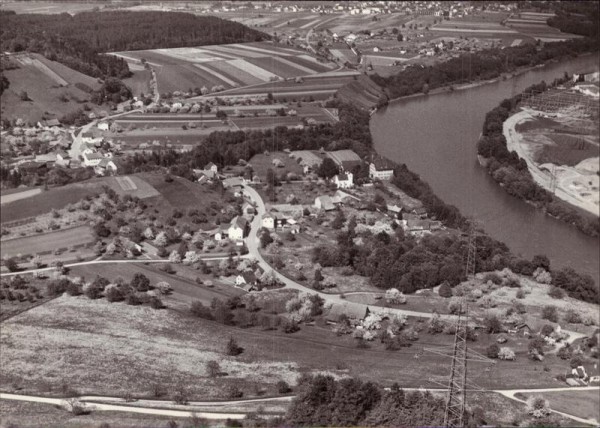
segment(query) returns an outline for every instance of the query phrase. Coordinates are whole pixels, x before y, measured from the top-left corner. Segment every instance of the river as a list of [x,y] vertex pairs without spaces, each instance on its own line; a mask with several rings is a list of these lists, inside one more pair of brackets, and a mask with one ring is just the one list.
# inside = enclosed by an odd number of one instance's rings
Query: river
[[599,285],[600,265],[599,239],[586,236],[574,228],[547,216],[526,203],[507,194],[487,173],[477,162],[476,147],[486,113],[499,104],[501,100],[511,97],[531,85],[543,81],[550,82],[563,74],[598,69],[599,55],[594,54],[533,69],[512,78],[461,90],[420,97],[413,97],[397,100],[374,115],[370,122],[376,152],[399,163],[405,163],[409,169],[417,173],[430,184],[436,194],[446,202],[457,206],[464,215],[473,216],[489,235],[507,244],[513,252],[529,258],[537,254],[546,254],[554,267],[570,266],[580,272],[590,274]]

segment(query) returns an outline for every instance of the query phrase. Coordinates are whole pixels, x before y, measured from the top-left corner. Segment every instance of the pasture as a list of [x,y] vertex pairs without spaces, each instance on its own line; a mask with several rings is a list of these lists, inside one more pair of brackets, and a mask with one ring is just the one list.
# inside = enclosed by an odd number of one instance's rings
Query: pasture
[[160,49],[140,51],[116,52],[112,54],[123,58],[134,67],[139,67],[142,58],[148,61],[156,71],[160,92],[169,92],[205,86],[209,89],[219,85],[229,88],[259,84],[275,80],[320,73],[331,70],[334,64],[321,63],[301,50],[265,42],[222,45],[214,45],[191,48]]
[[[2,117],[7,119],[20,118],[27,122],[33,122],[52,117],[59,118],[64,115],[81,108],[85,102],[89,101],[89,93],[80,88],[98,89],[99,85],[95,79],[78,72],[56,62],[50,61],[40,55],[31,53],[12,56],[10,61],[19,68],[2,71],[10,82],[9,88],[2,93],[1,100],[1,111]],[[21,91],[27,92],[29,100],[25,101],[20,98]],[[90,107],[96,112],[100,111],[100,107],[91,103]]]
[[2,241],[1,250],[2,257],[11,257],[19,255],[29,255],[52,252],[58,249],[65,251],[70,248],[79,247],[94,242],[95,238],[89,226],[81,226],[48,233],[35,235],[21,238],[16,238]]

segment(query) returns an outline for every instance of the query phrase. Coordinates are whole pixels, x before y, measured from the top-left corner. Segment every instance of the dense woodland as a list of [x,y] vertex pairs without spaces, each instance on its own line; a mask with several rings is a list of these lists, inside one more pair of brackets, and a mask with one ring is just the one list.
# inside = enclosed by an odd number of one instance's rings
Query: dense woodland
[[[304,376],[300,379],[296,395],[289,408],[285,419],[286,425],[295,426],[443,426],[445,403],[443,397],[435,397],[429,392],[412,391],[406,392],[394,384],[390,390],[382,392],[381,387],[375,383],[348,378],[337,381],[330,376],[319,375],[315,376]],[[466,414],[467,426],[475,426],[485,424],[482,411],[479,407],[475,412]]]
[[122,11],[100,12],[84,12],[72,16],[66,13],[55,15],[31,14],[18,14],[2,11],[0,15],[0,47],[2,51],[14,52],[27,51],[40,53],[48,58],[62,63],[76,70],[88,75],[101,78],[112,77],[124,78],[131,75],[126,62],[122,59],[103,53],[119,51],[247,42],[268,39],[267,35],[258,31],[250,29],[241,24],[214,17],[171,12],[134,12]]
[[542,46],[527,44],[514,47],[488,49],[473,53],[467,53],[447,61],[426,67],[415,65],[409,67],[395,75],[385,78],[375,74],[371,77],[376,83],[384,88],[391,99],[429,91],[443,86],[487,80],[499,77],[502,73],[513,72],[520,67],[533,66],[547,62],[548,60],[572,57],[585,52],[597,52],[600,45],[597,39],[586,38],[552,43],[548,43]]
[[600,20],[600,3],[593,1],[572,1],[568,2],[552,2],[552,6],[557,16],[548,20],[548,25],[557,28],[563,32],[575,34],[589,37],[598,38],[600,28],[598,24]]
[[[524,200],[529,201],[544,209],[551,215],[575,226],[585,234],[596,237],[600,232],[600,225],[597,218],[583,214],[578,210],[559,200],[536,183],[527,167],[527,163],[515,153],[508,150],[503,132],[503,123],[515,110],[521,100],[522,94],[518,94],[514,97],[502,101],[499,106],[495,108],[486,115],[481,138],[478,143],[478,154],[488,159],[486,168],[492,177],[510,194]],[[524,94],[531,91],[540,92],[546,90],[549,86],[544,82],[525,89]],[[566,78],[554,80],[553,85],[563,83]]]

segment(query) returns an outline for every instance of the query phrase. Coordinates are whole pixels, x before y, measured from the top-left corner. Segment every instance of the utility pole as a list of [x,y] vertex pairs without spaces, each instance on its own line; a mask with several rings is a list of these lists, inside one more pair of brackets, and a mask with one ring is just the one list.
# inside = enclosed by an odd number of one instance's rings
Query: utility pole
[[464,427],[464,421],[466,402],[467,359],[467,322],[468,316],[466,313],[464,318],[459,314],[456,325],[456,329],[452,360],[450,377],[448,385],[444,422],[444,427]]

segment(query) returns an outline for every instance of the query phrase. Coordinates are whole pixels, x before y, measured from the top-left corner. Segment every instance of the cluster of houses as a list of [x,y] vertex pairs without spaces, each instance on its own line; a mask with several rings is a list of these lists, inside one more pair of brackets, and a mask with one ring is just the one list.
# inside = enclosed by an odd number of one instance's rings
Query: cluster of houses
[[113,152],[101,148],[104,142],[103,136],[95,136],[92,132],[88,131],[82,133],[81,138],[82,144],[81,148],[83,163],[86,167],[93,167],[97,175],[105,175],[115,173],[118,169],[113,159]]

